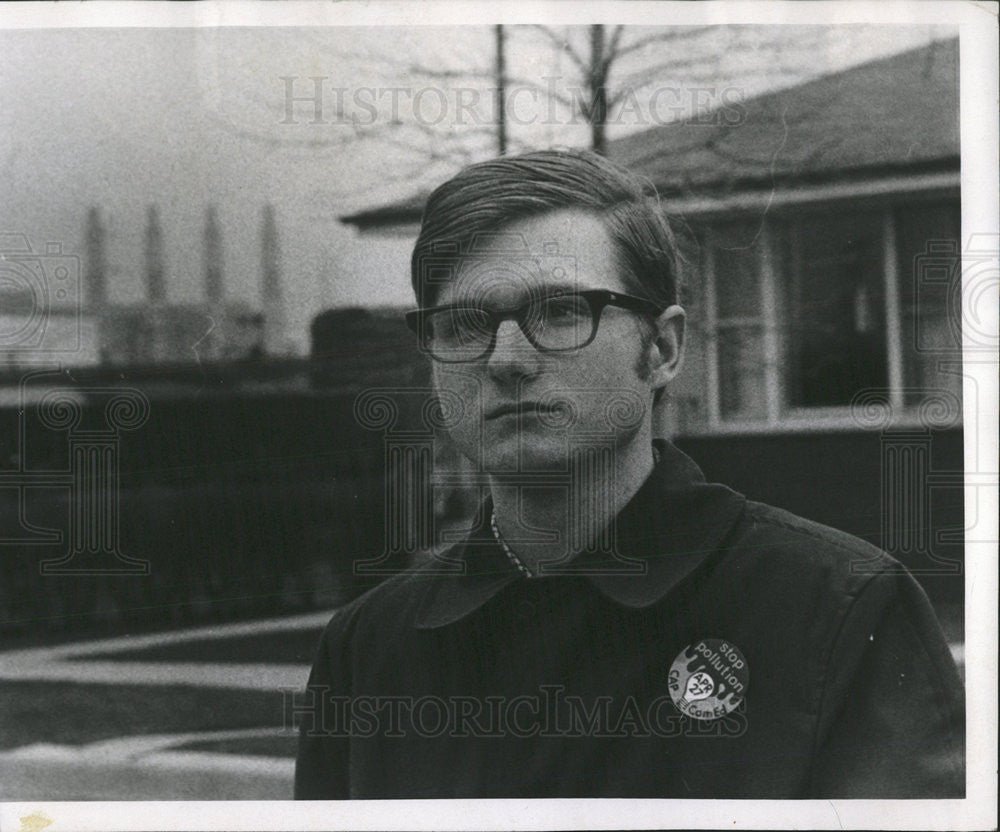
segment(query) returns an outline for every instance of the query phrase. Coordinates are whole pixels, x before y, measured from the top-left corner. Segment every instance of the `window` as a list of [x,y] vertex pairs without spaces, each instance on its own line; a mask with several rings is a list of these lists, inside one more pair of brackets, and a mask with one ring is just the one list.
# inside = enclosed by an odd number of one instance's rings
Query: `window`
[[765,412],[765,384],[760,276],[752,228],[740,224],[713,229],[709,237],[713,273],[717,276],[714,285],[714,324],[719,382],[719,407],[724,418],[753,418]]
[[945,389],[957,394],[961,393],[961,377],[953,363],[961,354],[960,312],[961,306],[961,283],[956,272],[960,249],[960,214],[958,204],[930,204],[897,212],[896,227],[898,290],[903,351],[901,368],[906,405],[919,405],[922,390]]
[[957,331],[958,283],[954,274],[959,242],[959,206],[956,200],[837,212],[789,214],[764,221],[715,223],[702,230],[702,276],[698,304],[703,323],[706,415],[709,426],[760,424],[767,425],[850,420],[850,403],[867,390],[885,392],[897,414],[918,407],[928,393],[944,389],[958,396],[961,379],[956,370],[961,341]]
[[811,219],[793,223],[784,229],[784,283],[782,297],[788,300],[784,324],[785,342],[785,405],[790,408],[848,406],[857,394],[865,389],[885,388],[888,382],[888,363],[886,343],[884,278],[882,273],[881,218],[876,214],[862,214],[843,217]]

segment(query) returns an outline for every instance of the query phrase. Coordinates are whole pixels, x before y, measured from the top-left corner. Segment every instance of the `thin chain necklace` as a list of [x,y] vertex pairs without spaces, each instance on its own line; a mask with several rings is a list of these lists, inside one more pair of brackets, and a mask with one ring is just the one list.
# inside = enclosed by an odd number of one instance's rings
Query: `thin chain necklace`
[[[491,511],[491,529],[496,541],[512,564],[523,574],[529,578],[537,577],[510,548],[502,536],[498,528],[496,520],[495,511]],[[658,448],[654,444],[653,451],[654,465],[658,465],[662,459]]]
[[491,526],[492,532],[496,541],[507,557],[519,571],[527,577],[532,578],[536,577],[513,551],[509,547],[499,531],[496,520],[495,512],[491,512]]

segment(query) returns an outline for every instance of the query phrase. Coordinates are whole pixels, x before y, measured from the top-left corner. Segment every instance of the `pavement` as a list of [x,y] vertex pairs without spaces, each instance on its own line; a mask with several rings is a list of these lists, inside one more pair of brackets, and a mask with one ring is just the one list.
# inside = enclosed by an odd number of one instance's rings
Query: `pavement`
[[[35,743],[0,752],[0,800],[259,800],[292,798],[293,758],[191,750],[188,746],[217,742],[288,737],[288,728],[276,726],[246,729],[123,736],[82,745]],[[108,660],[107,655],[165,645],[323,627],[333,612],[329,610],[290,617],[238,624],[218,625],[143,636],[114,638],[0,653],[0,680],[43,680],[58,682],[164,685],[188,684],[208,689],[229,688],[272,691],[283,688],[304,689],[310,667],[304,664],[289,664]],[[960,669],[964,670],[964,647],[958,642],[951,647]]]
[[78,746],[35,744],[0,753],[0,801],[46,800],[253,800],[292,799],[293,758],[240,755],[181,750],[176,747],[195,741],[233,739],[262,736],[264,732],[278,734],[281,728],[130,737]]
[[[294,764],[293,758],[186,750],[185,746],[209,742],[287,736],[285,727],[128,736],[81,745],[36,743],[0,752],[0,800],[128,800],[291,799]],[[188,684],[208,689],[231,688],[272,691],[282,688],[304,689],[310,665],[253,663],[159,662],[87,658],[189,641],[201,641],[322,627],[331,618],[332,610],[291,617],[236,624],[210,626],[144,636],[113,638],[0,653],[0,680],[43,680],[58,682],[166,685]]]
[[328,622],[333,610],[290,617],[227,625],[215,625],[141,636],[129,636],[4,652],[0,666],[0,679],[40,679],[98,683],[120,683],[125,679],[134,684],[191,684],[199,686],[270,690],[285,686],[304,686],[309,672],[309,665],[251,663],[157,662],[87,659],[88,656],[124,653],[170,644],[258,635],[270,632],[320,628]]

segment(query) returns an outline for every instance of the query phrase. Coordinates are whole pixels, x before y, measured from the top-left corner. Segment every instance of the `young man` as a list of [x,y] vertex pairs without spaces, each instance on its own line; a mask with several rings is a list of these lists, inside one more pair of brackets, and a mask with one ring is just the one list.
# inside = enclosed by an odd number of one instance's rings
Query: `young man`
[[540,152],[473,165],[431,194],[413,256],[412,278],[420,309],[407,318],[433,363],[433,383],[452,439],[489,488],[467,541],[376,588],[336,613],[324,635],[303,706],[295,791],[298,798],[596,797],[780,798],[955,797],[964,795],[964,693],[953,661],[923,590],[893,559],[858,539],[758,503],[704,478],[692,460],[653,434],[653,407],[680,371],[686,314],[678,304],[677,249],[659,205],[626,172],[591,153]]

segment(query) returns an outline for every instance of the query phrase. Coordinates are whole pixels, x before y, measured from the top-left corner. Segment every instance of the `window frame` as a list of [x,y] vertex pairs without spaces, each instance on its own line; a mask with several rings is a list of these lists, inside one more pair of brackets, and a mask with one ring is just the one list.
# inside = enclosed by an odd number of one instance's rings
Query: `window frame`
[[[904,364],[910,357],[904,341],[899,279],[897,212],[922,204],[961,205],[957,185],[917,192],[863,193],[832,200],[792,200],[748,215],[762,217],[756,252],[760,297],[765,414],[758,418],[737,415],[726,417],[721,411],[722,394],[719,361],[719,331],[715,260],[710,242],[714,230],[723,224],[747,220],[748,212],[739,210],[687,212],[685,219],[699,229],[702,253],[700,312],[704,325],[705,376],[703,386],[706,419],[697,421],[685,419],[684,435],[864,430],[852,414],[850,405],[827,407],[788,407],[786,391],[787,365],[783,351],[782,330],[787,312],[782,295],[778,229],[781,224],[793,234],[797,221],[820,216],[831,217],[858,210],[877,213],[881,217],[880,232],[888,396],[893,427],[922,426],[919,403],[905,403]],[[802,259],[794,235],[788,250],[794,252],[791,268]]]

